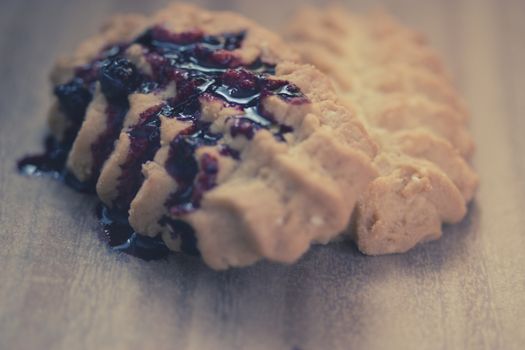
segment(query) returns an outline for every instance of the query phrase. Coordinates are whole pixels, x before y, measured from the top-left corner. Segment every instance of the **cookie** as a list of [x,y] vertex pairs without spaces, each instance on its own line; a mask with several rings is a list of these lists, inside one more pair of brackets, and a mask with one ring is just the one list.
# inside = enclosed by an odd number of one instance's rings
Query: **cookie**
[[207,264],[216,269],[247,265],[262,259],[288,263],[295,261],[314,243],[326,243],[343,231],[348,225],[358,197],[378,173],[371,160],[376,156],[377,145],[370,137],[362,123],[337,95],[329,79],[313,66],[299,63],[297,54],[277,36],[239,15],[228,12],[211,12],[190,5],[173,5],[151,16],[119,16],[110,21],[98,35],[84,42],[72,56],[60,59],[52,73],[55,101],[49,117],[52,132],[61,150],[67,153],[66,169],[75,182],[86,188],[95,188],[100,200],[125,224],[128,220],[134,231],[143,236],[161,237],[170,249],[192,254],[200,253]]
[[439,238],[442,234],[441,227],[443,223],[457,223],[466,215],[468,202],[472,200],[479,180],[468,162],[475,148],[467,127],[469,116],[465,105],[452,84],[443,64],[422,36],[403,26],[383,13],[367,15],[353,15],[338,6],[326,9],[305,8],[298,13],[287,28],[286,35],[305,61],[311,63],[331,77],[342,100],[366,126],[367,130],[379,147],[374,162],[381,174],[373,180],[360,198],[355,215],[355,229],[351,234],[361,251],[367,254],[379,254],[405,252],[420,242]]

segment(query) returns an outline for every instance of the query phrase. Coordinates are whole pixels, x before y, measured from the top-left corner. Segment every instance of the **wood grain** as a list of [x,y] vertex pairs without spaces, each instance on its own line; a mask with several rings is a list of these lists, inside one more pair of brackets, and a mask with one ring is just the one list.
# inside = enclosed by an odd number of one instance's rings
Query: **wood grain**
[[[41,1],[1,0],[0,13],[0,349],[304,349],[525,349],[525,116],[525,2],[488,0],[434,1],[394,0],[383,5],[414,27],[427,34],[448,63],[473,112],[472,127],[478,146],[475,164],[481,176],[481,188],[466,220],[458,226],[448,227],[442,240],[418,247],[408,254],[380,257],[362,257],[350,243],[316,247],[293,267],[264,263],[248,268],[218,273],[208,269],[197,259],[174,256],[167,261],[149,263],[110,252],[97,238],[92,200],[48,179],[32,179],[18,176],[14,170],[15,158],[39,148],[45,128],[45,113],[49,104],[48,71],[57,53],[69,51],[82,39],[94,32],[108,14],[130,10],[151,11],[167,1],[73,1],[59,0]],[[209,1],[210,7],[236,9],[276,29],[300,1]],[[381,1],[355,2],[348,5],[359,10],[377,5]]]

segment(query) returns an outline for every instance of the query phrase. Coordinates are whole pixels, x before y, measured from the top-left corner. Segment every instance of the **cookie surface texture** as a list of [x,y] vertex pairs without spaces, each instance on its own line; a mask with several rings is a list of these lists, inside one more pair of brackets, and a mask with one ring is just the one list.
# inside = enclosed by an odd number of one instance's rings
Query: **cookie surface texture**
[[299,57],[279,37],[237,14],[226,12],[211,12],[189,5],[173,5],[150,17],[130,15],[114,17],[99,34],[83,43],[74,55],[59,60],[51,74],[56,99],[49,118],[53,136],[68,149],[67,168],[78,182],[94,186],[100,199],[111,210],[124,214],[135,231],[142,235],[162,238],[170,249],[191,253],[199,252],[207,264],[216,269],[247,265],[263,259],[289,263],[296,261],[313,243],[326,243],[346,229],[358,198],[378,174],[372,160],[376,155],[378,146],[369,135],[363,124],[338,96],[330,80],[313,66],[299,63]]
[[478,184],[477,176],[469,164],[474,148],[467,126],[469,117],[463,102],[454,88],[441,62],[422,36],[403,26],[383,13],[367,15],[354,15],[341,8],[334,7],[326,9],[306,8],[298,13],[287,29],[286,35],[307,62],[311,63],[331,77],[347,107],[362,120],[379,149],[374,161],[381,175],[372,181],[359,201],[352,235],[361,251],[368,254],[379,254],[405,252],[420,242],[437,239],[442,235],[442,223],[457,223],[466,215],[468,202],[472,200]]

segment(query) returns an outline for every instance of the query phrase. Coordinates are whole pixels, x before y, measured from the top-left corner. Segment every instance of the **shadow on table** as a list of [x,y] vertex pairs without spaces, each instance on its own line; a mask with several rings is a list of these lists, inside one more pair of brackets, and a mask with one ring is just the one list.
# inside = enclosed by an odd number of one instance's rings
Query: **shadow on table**
[[[469,215],[459,224],[445,227],[443,236],[440,240],[424,244],[405,254],[374,257],[367,257],[358,252],[354,244],[346,242],[333,243],[325,246],[316,246],[297,263],[289,266],[265,262],[246,268],[217,272],[210,269],[199,259],[175,255],[166,262],[153,263],[146,269],[137,271],[136,280],[148,294],[154,296],[156,292],[150,289],[155,285],[165,293],[172,293],[180,320],[192,319],[208,331],[208,336],[223,339],[226,331],[228,337],[267,344],[271,340],[277,342],[272,346],[301,347],[341,347],[338,343],[353,335],[352,343],[356,343],[355,335],[365,333],[365,328],[370,326],[374,312],[380,312],[382,301],[394,292],[393,301],[403,304],[403,299],[417,297],[412,293],[425,293],[429,287],[423,284],[435,283],[436,277],[472,256],[471,245],[475,244],[480,216],[480,208],[475,203],[470,206]],[[308,339],[308,344],[303,343],[304,339]]]

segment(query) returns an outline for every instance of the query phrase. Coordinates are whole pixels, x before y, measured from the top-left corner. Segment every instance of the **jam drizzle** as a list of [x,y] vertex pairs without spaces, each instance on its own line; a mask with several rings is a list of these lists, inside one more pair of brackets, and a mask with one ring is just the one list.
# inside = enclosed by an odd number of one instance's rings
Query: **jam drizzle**
[[[176,192],[171,194],[166,204],[172,216],[162,218],[160,224],[169,226],[173,236],[180,238],[182,251],[191,254],[198,254],[194,232],[190,225],[178,218],[199,208],[203,194],[214,187],[219,170],[217,158],[207,153],[196,159],[195,152],[201,146],[217,146],[220,155],[240,159],[240,152],[221,142],[223,135],[211,133],[209,123],[201,121],[201,99],[216,99],[239,110],[239,115],[232,117],[228,132],[233,137],[242,136],[249,140],[261,129],[268,129],[278,141],[285,141],[285,134],[293,131],[290,126],[279,124],[262,106],[262,101],[269,96],[277,96],[292,104],[306,103],[307,99],[295,85],[285,81],[269,79],[275,72],[275,66],[262,62],[259,58],[247,66],[242,63],[234,51],[242,46],[246,34],[244,32],[210,36],[198,31],[174,33],[161,26],[154,26],[129,43],[121,43],[104,48],[93,61],[76,69],[74,78],[65,84],[57,85],[54,90],[62,111],[70,122],[61,143],[51,137],[46,140],[46,151],[43,155],[27,157],[18,162],[19,172],[29,175],[42,175],[48,173],[79,190],[92,191],[104,163],[112,152],[129,108],[128,96],[132,93],[154,93],[163,89],[173,81],[177,89],[175,97],[142,113],[137,124],[125,130],[131,141],[127,158],[121,166],[117,197],[114,201],[114,211],[101,207],[98,212],[109,245],[115,249],[148,259],[167,255],[167,249],[160,238],[148,238],[134,232],[127,221],[127,211],[144,179],[141,170],[142,164],[152,159],[160,146],[160,116],[190,122],[190,126],[172,140],[165,168],[178,184]],[[81,183],[68,173],[65,165],[68,153],[84,120],[87,108],[92,100],[97,81],[108,103],[106,111],[106,129],[91,146],[93,161],[93,179],[87,183]],[[124,55],[127,48],[135,43],[141,45],[152,70],[151,77],[139,71]]]
[[102,234],[101,239],[109,245],[113,250],[123,252],[133,256],[141,258],[145,260],[156,260],[165,258],[171,253],[159,236],[155,237],[149,237],[138,234],[131,228],[127,219],[127,215],[122,215],[121,212],[109,210],[106,206],[99,204],[96,213],[102,227]]

